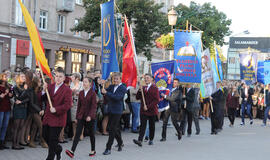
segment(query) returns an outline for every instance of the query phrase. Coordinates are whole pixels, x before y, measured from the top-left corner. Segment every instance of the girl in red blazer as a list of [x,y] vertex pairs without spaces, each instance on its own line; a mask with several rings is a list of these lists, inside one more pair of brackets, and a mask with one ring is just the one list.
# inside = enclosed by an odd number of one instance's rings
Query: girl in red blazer
[[97,105],[96,99],[96,95],[95,91],[91,88],[93,81],[91,78],[87,77],[86,76],[83,80],[83,87],[84,89],[79,93],[77,111],[76,118],[77,124],[75,137],[73,143],[71,150],[66,150],[66,154],[70,157],[72,158],[74,157],[74,153],[76,149],[78,142],[79,142],[81,133],[82,133],[83,127],[88,128],[90,137],[91,147],[91,151],[89,155],[90,157],[95,156],[96,153],[95,148],[95,129],[94,131],[96,113]]
[[230,125],[228,126],[232,127],[234,124],[235,117],[236,115],[236,111],[239,106],[239,95],[237,89],[236,91],[236,87],[232,87],[230,93],[228,94],[227,101],[226,106],[227,104],[228,113],[228,117],[230,121]]

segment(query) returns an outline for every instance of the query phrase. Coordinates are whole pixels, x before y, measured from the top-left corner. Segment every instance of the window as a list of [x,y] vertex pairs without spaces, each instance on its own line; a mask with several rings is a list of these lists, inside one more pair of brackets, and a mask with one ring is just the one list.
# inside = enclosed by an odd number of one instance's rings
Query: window
[[[24,25],[24,21],[22,12],[21,7],[18,0],[16,0],[16,11],[15,20],[15,24],[20,25]],[[22,0],[22,3],[24,3],[24,0]]]
[[95,63],[95,55],[87,55],[87,60],[86,69],[87,71],[92,69],[93,67],[94,69]]
[[82,5],[83,4],[82,0],[76,0],[76,4]]
[[235,57],[230,57],[229,60],[230,65],[231,64],[235,64]]
[[42,30],[47,30],[48,12],[46,11],[40,11],[40,17],[39,28]]
[[58,33],[64,33],[65,29],[65,16],[61,15],[58,15]]
[[[74,24],[76,27],[79,23],[79,20],[77,19],[75,19]],[[74,32],[74,35],[77,36],[81,36],[81,32]]]

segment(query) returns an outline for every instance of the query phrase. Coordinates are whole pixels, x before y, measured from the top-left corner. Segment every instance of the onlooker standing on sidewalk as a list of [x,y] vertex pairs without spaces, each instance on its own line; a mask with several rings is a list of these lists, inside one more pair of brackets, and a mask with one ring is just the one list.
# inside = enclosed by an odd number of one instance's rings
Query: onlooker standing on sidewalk
[[138,130],[140,119],[140,100],[137,100],[136,97],[137,91],[138,93],[139,85],[140,85],[138,81],[136,88],[131,87],[129,91],[130,91],[130,100],[132,108],[132,128],[131,126],[132,130],[130,130],[134,133],[138,133],[139,132]]

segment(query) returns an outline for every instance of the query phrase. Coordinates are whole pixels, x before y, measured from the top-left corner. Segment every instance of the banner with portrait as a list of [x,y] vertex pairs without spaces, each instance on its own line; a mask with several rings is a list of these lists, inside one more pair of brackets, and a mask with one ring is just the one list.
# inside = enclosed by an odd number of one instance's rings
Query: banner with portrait
[[202,48],[201,39],[201,34],[202,32],[179,31],[175,31],[174,52],[174,57],[176,61],[175,66],[175,76],[181,81],[179,82],[192,83],[201,83],[201,52]]
[[256,80],[255,74],[257,70],[257,54],[255,53],[248,54],[244,53],[240,53],[240,74],[241,80],[244,80],[247,85],[249,85],[255,82]]
[[163,99],[163,98],[161,95],[162,93],[166,95],[169,95],[171,88],[172,90],[173,82],[174,65],[174,61],[164,61],[166,62],[153,63],[151,64],[152,74],[154,77],[155,82],[157,87],[158,87],[160,95],[160,101],[158,105],[159,109],[159,112],[161,112],[169,108],[169,104],[167,100]]

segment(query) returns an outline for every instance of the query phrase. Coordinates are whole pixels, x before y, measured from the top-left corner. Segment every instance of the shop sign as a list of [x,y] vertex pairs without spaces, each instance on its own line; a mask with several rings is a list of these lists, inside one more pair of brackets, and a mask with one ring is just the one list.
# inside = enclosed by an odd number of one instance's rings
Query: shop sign
[[59,50],[61,51],[68,52],[71,51],[69,52],[74,52],[88,54],[95,54],[93,52],[88,49],[73,48],[69,48],[68,46],[66,47],[60,47]]

